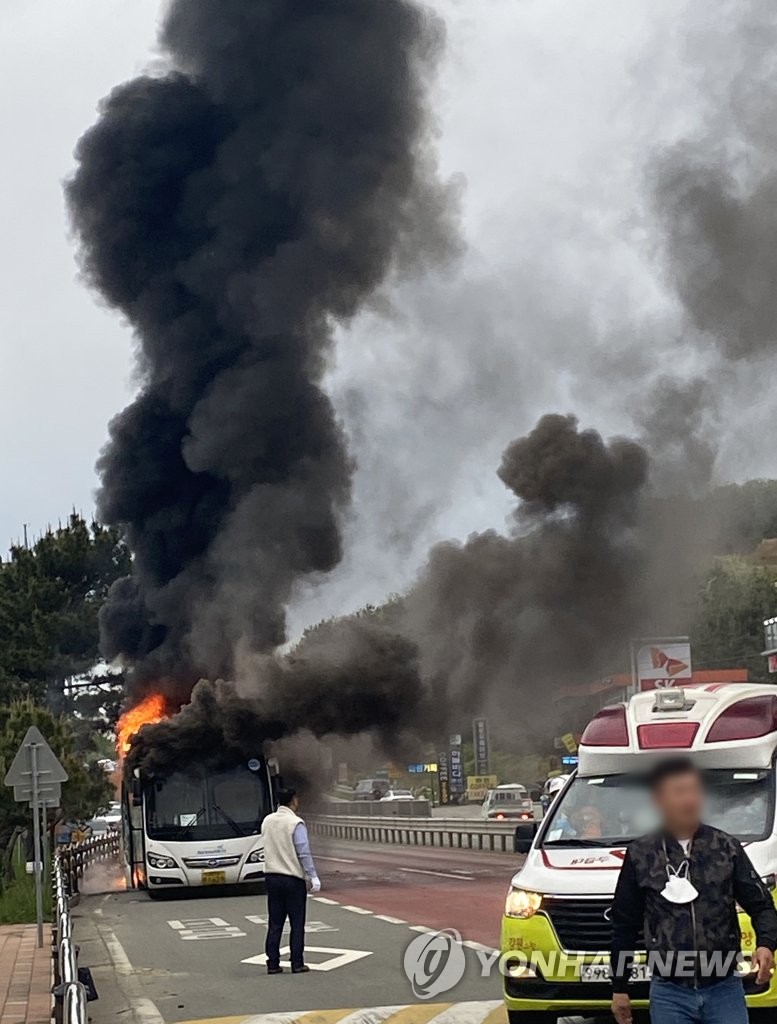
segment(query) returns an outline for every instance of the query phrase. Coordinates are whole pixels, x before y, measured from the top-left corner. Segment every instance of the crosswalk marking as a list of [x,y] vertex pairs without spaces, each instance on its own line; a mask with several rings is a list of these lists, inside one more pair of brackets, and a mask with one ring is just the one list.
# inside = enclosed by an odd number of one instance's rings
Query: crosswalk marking
[[428,1003],[406,1004],[378,1007],[279,1012],[238,1018],[219,1018],[208,1021],[188,1021],[183,1024],[507,1024],[506,1010],[501,1000],[450,1003]]

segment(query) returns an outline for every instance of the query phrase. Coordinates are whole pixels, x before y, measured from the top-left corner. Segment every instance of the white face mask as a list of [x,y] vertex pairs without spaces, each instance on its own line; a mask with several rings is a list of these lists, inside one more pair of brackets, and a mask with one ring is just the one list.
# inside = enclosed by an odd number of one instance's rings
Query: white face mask
[[686,859],[676,871],[669,863],[666,868],[668,881],[661,895],[669,902],[676,904],[688,904],[696,900],[700,895],[689,879],[690,865]]

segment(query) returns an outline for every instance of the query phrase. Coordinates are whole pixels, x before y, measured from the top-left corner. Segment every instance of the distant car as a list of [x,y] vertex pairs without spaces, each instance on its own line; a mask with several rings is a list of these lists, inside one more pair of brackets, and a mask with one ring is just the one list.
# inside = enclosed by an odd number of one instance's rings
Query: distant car
[[380,800],[391,788],[389,780],[381,778],[361,779],[357,784],[354,790],[353,799],[358,800]]
[[520,784],[504,784],[488,791],[481,807],[481,816],[488,820],[522,820],[526,821],[534,819],[534,804],[526,787]]
[[121,824],[121,804],[117,802],[112,802],[109,806],[108,810],[102,817],[108,822],[109,826],[118,828]]
[[90,820],[86,823],[87,835],[97,836],[104,835],[111,831],[111,825],[106,817],[97,817]]
[[410,801],[414,800],[414,796],[410,790],[395,789],[393,790],[389,790],[385,795],[380,798],[380,802]]

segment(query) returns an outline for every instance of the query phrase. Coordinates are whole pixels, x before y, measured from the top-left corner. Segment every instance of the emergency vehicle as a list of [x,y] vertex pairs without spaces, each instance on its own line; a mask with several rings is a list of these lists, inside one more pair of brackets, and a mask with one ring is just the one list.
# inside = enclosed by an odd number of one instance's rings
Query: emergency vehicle
[[[774,808],[777,747],[777,686],[709,683],[637,694],[627,703],[604,708],[592,720],[581,737],[579,766],[556,798],[542,822],[517,825],[515,851],[528,854],[524,865],[512,879],[502,923],[503,985],[511,1024],[547,1024],[569,1014],[593,1015],[609,1008],[611,996],[607,958],[611,932],[610,917],[612,897],[629,842],[656,827],[654,814],[644,782],[645,772],[658,757],[690,754],[704,773],[709,791],[706,822],[739,837],[767,886],[774,892],[777,872],[777,820]],[[775,1019],[777,1004],[777,975],[765,989],[756,989],[754,976],[743,975],[752,1019]],[[648,966],[637,958],[632,969],[631,997],[635,1010],[648,1008]],[[741,971],[746,972],[754,946],[753,928],[747,916],[740,914],[744,960]]]

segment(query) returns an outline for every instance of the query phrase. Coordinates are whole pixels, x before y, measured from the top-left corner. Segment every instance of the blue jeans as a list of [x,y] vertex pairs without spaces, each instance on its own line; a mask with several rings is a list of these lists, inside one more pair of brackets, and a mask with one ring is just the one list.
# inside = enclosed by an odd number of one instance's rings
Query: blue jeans
[[655,979],[650,985],[650,1012],[651,1024],[749,1024],[743,985],[739,977],[732,977],[724,981],[701,989],[688,988],[669,981]]

